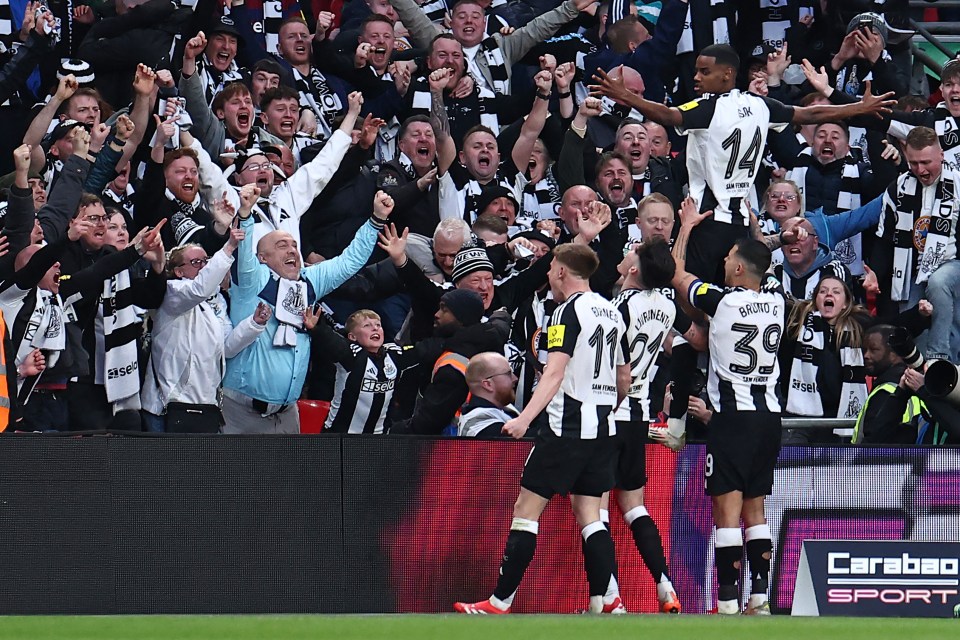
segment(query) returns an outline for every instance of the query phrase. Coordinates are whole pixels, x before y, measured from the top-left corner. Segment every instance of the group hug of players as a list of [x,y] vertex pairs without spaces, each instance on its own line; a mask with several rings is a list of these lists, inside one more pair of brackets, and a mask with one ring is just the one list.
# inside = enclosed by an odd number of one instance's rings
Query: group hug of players
[[[670,580],[659,533],[644,505],[645,451],[649,420],[649,370],[676,318],[676,304],[659,289],[672,287],[685,314],[708,328],[708,394],[715,411],[708,430],[705,465],[706,489],[713,502],[718,613],[769,615],[768,582],[772,542],[764,511],[764,498],[771,493],[781,434],[777,352],[784,329],[785,301],[782,291],[768,286],[766,274],[772,257],[768,245],[751,237],[748,197],[769,129],[879,112],[890,106],[889,96],[866,95],[857,105],[794,107],[734,89],[739,60],[730,46],[706,47],[698,58],[695,87],[704,97],[676,108],[649,102],[600,71],[592,89],[686,135],[690,194],[679,212],[681,227],[671,249],[664,240],[648,240],[628,250],[618,269],[623,278],[621,293],[612,303],[590,290],[589,279],[598,266],[597,256],[588,246],[557,246],[547,280],[557,304],[548,328],[548,359],[540,382],[520,416],[504,424],[503,432],[521,438],[537,416],[546,410],[547,426],[539,431],[525,466],[494,594],[478,603],[455,602],[455,611],[470,614],[509,614],[523,575],[535,553],[540,516],[553,496],[567,494],[583,538],[582,546],[592,613],[626,613],[617,583],[614,544],[600,511],[610,490],[616,488],[621,512],[654,579],[662,613],[680,613],[681,604]],[[651,435],[674,449],[683,445],[683,421],[671,420],[667,430]],[[744,545],[751,579],[749,600],[741,607],[739,581]]]

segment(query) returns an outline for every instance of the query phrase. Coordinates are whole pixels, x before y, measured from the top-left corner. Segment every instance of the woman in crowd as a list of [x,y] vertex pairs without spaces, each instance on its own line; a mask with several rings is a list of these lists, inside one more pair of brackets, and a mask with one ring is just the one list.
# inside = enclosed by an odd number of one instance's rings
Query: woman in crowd
[[227,359],[251,343],[264,328],[270,313],[270,308],[261,303],[253,316],[234,328],[228,319],[226,302],[218,291],[234,260],[233,254],[245,232],[234,227],[224,247],[209,259],[201,246],[190,243],[170,251],[166,267],[168,279],[166,295],[154,318],[152,351],[142,392],[143,413],[148,431],[218,432],[222,422],[219,406],[219,391]]
[[[785,403],[785,411],[788,415],[830,418],[856,418],[866,399],[867,390],[863,365],[862,343],[863,329],[871,320],[868,311],[855,303],[851,292],[845,281],[829,276],[820,280],[813,300],[798,301],[790,310],[780,348],[781,368],[781,387]],[[784,444],[806,444],[812,441],[836,441],[834,437],[804,429],[784,429]]]

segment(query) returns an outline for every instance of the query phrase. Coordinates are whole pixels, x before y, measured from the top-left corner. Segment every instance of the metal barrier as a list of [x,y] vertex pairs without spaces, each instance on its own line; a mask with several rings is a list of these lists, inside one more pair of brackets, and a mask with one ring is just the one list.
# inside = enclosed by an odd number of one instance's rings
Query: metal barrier
[[782,422],[783,428],[805,428],[828,429],[852,429],[855,425],[856,419],[827,418],[795,417],[783,417]]
[[915,29],[917,33],[933,45],[949,59],[955,55],[953,51],[944,45],[934,34],[947,35],[955,35],[960,34],[960,23],[956,22],[945,22],[919,23],[911,19],[910,24],[911,28]]

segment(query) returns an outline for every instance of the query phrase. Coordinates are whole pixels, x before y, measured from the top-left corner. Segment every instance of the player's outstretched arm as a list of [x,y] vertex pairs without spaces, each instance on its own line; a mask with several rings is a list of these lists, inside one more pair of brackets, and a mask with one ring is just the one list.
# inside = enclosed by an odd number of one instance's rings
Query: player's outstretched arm
[[793,124],[815,124],[835,121],[859,116],[872,115],[878,118],[891,113],[897,101],[893,99],[895,92],[888,92],[878,96],[873,94],[871,90],[871,81],[866,81],[866,90],[861,100],[855,103],[842,105],[819,105],[794,108]]
[[649,101],[627,89],[624,82],[622,70],[617,79],[613,79],[599,67],[593,77],[595,84],[589,85],[590,95],[594,97],[606,96],[619,103],[627,105],[636,109],[644,116],[666,127],[676,127],[682,125],[682,116],[680,110],[658,103]]
[[680,229],[672,250],[672,254],[676,264],[676,269],[672,284],[681,299],[689,304],[688,290],[691,283],[698,278],[686,271],[685,264],[687,248],[691,232],[701,221],[713,214],[712,210],[703,213],[699,213],[697,203],[688,196],[682,203],[678,212],[681,222]]

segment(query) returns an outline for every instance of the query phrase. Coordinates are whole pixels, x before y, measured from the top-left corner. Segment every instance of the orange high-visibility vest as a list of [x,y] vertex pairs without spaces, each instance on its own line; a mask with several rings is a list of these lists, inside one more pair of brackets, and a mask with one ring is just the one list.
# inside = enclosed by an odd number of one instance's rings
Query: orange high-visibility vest
[[[431,377],[431,383],[442,366],[450,366],[457,370],[465,377],[467,367],[469,358],[451,351],[444,351],[437,360],[434,366]],[[458,408],[453,419],[457,420],[461,414],[461,408]],[[468,393],[466,402],[470,401],[472,394]]]
[[1,311],[0,314],[0,431],[4,431],[8,428],[10,420],[10,409],[11,405],[8,378],[8,373],[6,370],[6,346],[4,338],[7,332],[5,320]]

